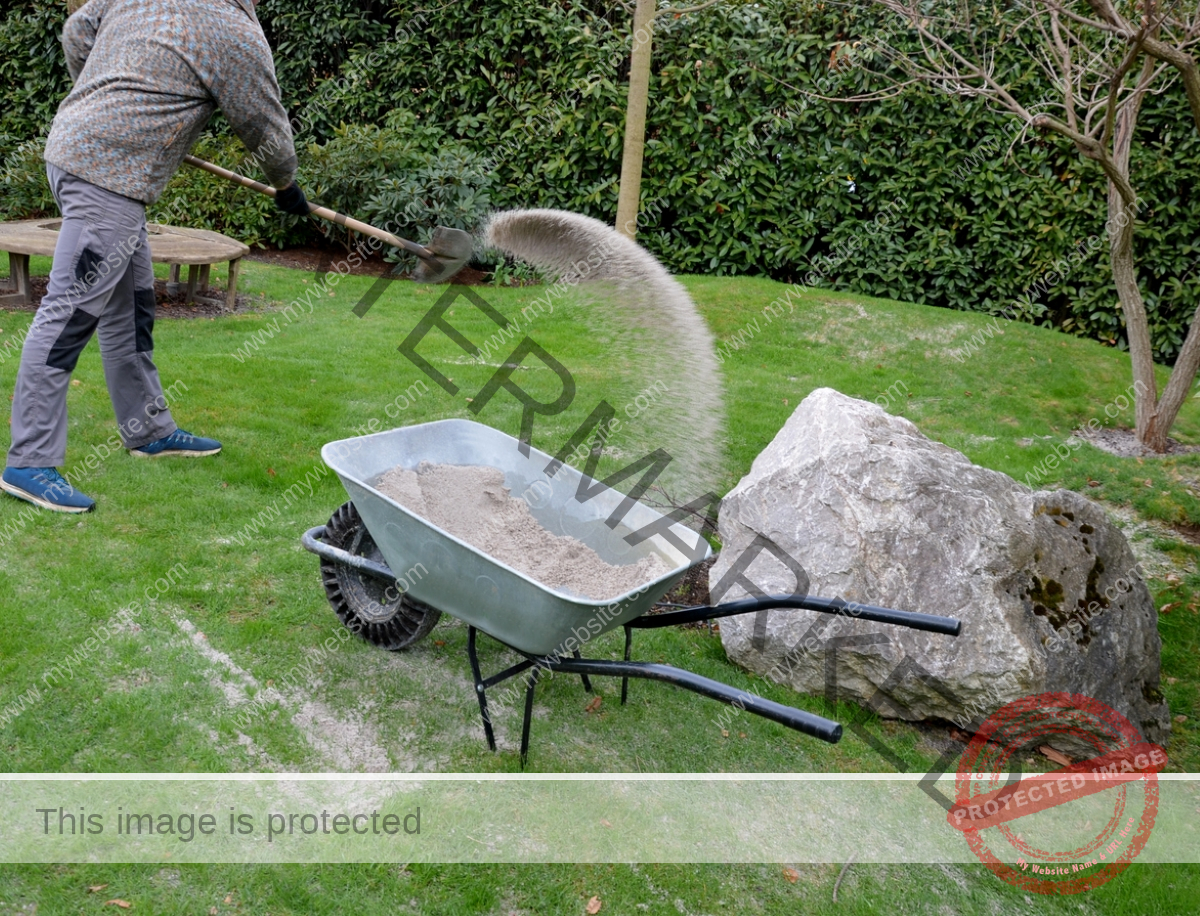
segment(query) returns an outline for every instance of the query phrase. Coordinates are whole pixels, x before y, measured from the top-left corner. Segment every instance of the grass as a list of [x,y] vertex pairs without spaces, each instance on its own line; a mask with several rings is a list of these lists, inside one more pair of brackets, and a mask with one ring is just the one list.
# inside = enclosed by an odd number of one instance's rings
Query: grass
[[[322,660],[308,683],[247,724],[236,701],[279,683],[338,627],[321,591],[314,558],[299,548],[300,532],[323,521],[346,498],[335,478],[324,476],[298,499],[284,493],[320,466],[320,446],[375,419],[385,427],[453,416],[476,419],[467,400],[492,374],[436,334],[420,348],[462,388],[457,395],[411,388],[424,378],[395,348],[442,291],[394,283],[364,319],[349,312],[371,279],[348,278],[310,314],[283,319],[277,309],[312,287],[312,276],[247,262],[241,287],[260,303],[260,312],[217,320],[158,322],[156,360],[165,386],[181,381],[172,410],[183,428],[222,439],[226,450],[214,460],[142,462],[120,452],[98,461],[81,487],[100,502],[90,517],[22,516],[23,503],[0,500],[0,712],[37,689],[39,698],[0,730],[0,767],[7,771],[161,772],[356,769],[381,759],[396,770],[518,771],[519,710],[497,714],[500,753],[485,750],[464,655],[466,629],[448,620],[413,650],[389,655],[353,640]],[[882,403],[974,461],[1024,480],[1077,427],[1103,412],[1131,384],[1127,354],[1045,330],[1008,323],[964,362],[951,355],[991,319],[888,301],[812,292],[725,360],[730,461],[727,486],[738,480],[806,394],[821,385]],[[806,911],[827,900],[836,875],[817,867],[794,884],[760,868],[545,867],[454,869],[186,867],[166,878],[158,867],[26,867],[0,869],[0,901],[28,892],[50,913],[94,906],[79,888],[91,883],[128,883],[112,896],[155,900],[154,912],[196,912],[211,888],[237,888],[243,912],[321,912],[377,893],[427,912],[577,912],[594,892],[614,903],[603,912],[634,912],[633,903],[699,912]],[[604,703],[591,715],[578,685],[560,677],[537,694],[531,771],[880,771],[889,764],[853,733],[831,747],[744,714],[726,737],[714,720],[719,706],[664,686],[635,682],[627,708],[616,703],[618,685],[598,682]],[[1164,689],[1173,713],[1185,714],[1168,747],[1174,770],[1199,770],[1200,551],[1170,527],[1200,525],[1200,454],[1151,460],[1117,459],[1084,444],[1038,485],[1075,488],[1130,516],[1137,548],[1154,556],[1151,584],[1157,604],[1175,606],[1160,619]],[[851,868],[842,892],[850,907],[920,912],[935,899],[951,913],[1021,909],[1021,896],[979,869]],[[584,314],[542,318],[531,333],[568,364],[579,386],[575,402],[562,416],[537,419],[535,445],[563,443],[601,397],[622,405],[638,392],[635,377],[611,372],[608,342]],[[715,637],[691,629],[639,633],[634,651],[818,713],[829,713],[822,700],[795,694],[731,666]],[[1198,899],[1195,871],[1139,865],[1082,902],[1095,912],[1173,912],[1169,900]],[[784,291],[781,285],[754,279],[684,278],[719,341],[726,341]],[[115,432],[95,342],[82,356],[70,394],[69,469]],[[935,733],[842,705],[838,719],[862,722],[912,768],[928,767],[938,755]],[[498,396],[477,419],[515,434],[520,420],[515,400]],[[488,301],[511,317],[544,289],[481,289]],[[86,638],[135,601],[143,612],[89,652]],[[465,306],[451,319],[473,341],[495,331],[486,318]],[[1191,400],[1173,432],[1182,442],[1200,442],[1200,401]],[[249,359],[230,356],[273,320],[280,329]],[[30,314],[0,311],[0,346],[30,322]],[[84,647],[75,672],[49,689],[42,675]],[[509,656],[484,639],[483,667],[497,671]],[[306,703],[326,716],[326,734],[297,713]],[[17,359],[0,362],[0,390],[11,390]],[[621,652],[618,636],[596,642],[598,657]],[[551,381],[532,372],[521,383],[546,395]],[[265,522],[247,547],[238,545],[256,519]]]
[[[192,916],[196,914],[298,914],[393,913],[426,916],[465,916],[469,914],[583,916],[588,899],[601,898],[601,916],[698,916],[702,914],[799,914],[836,912],[856,916],[939,913],[957,916],[1003,916],[1036,912],[1054,916],[1135,913],[1141,916],[1173,916],[1195,910],[1185,902],[1200,899],[1200,872],[1189,866],[1134,865],[1110,883],[1080,896],[1034,898],[994,878],[981,866],[849,866],[838,889],[837,906],[831,900],[841,865],[779,865],[683,866],[643,864],[557,867],[533,865],[459,866],[382,865],[241,867],[237,866],[19,866],[0,870],[0,913],[33,913],[19,907],[36,902],[38,914],[115,913],[104,901],[116,898],[133,904],[132,912],[151,912],[159,916]],[[101,892],[88,893],[88,886],[107,885]]]

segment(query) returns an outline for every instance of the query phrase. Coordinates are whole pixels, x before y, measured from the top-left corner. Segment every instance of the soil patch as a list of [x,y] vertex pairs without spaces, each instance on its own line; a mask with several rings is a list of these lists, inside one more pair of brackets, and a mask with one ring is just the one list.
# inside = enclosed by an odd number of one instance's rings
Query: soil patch
[[1184,444],[1168,437],[1166,452],[1160,454],[1148,449],[1138,441],[1134,430],[1122,428],[1102,428],[1093,432],[1086,428],[1074,431],[1075,436],[1104,451],[1119,457],[1155,458],[1200,453],[1200,445]]
[[1200,547],[1200,525],[1195,524],[1188,522],[1175,522],[1170,525],[1179,535],[1182,539]]
[[[343,249],[323,249],[312,247],[298,247],[286,249],[252,249],[246,258],[253,261],[298,270],[324,274],[341,262],[351,275],[380,277],[386,274],[390,276],[395,264],[385,261],[380,251],[363,257],[362,263],[356,266],[347,259],[348,253]],[[485,285],[490,274],[467,265],[453,279],[454,284],[472,286]],[[408,274],[399,274],[395,279],[408,279]]]
[[[684,575],[678,584],[663,596],[646,614],[651,615],[671,612],[683,608],[712,605],[709,587],[709,571],[716,562],[719,554],[715,554],[708,559],[690,568]],[[684,629],[702,629],[716,635],[720,630],[719,620],[702,620],[696,622],[679,624]]]
[[383,473],[374,484],[376,489],[443,530],[468,543],[501,562],[550,587],[593,600],[604,600],[618,597],[670,571],[670,567],[657,555],[646,556],[631,565],[613,565],[604,561],[595,551],[573,537],[553,535],[534,518],[526,501],[512,497],[500,469],[482,466],[455,466],[422,462],[415,472],[398,466]]
[[386,271],[390,271],[394,265],[386,262],[378,252],[363,256],[362,264],[355,266],[347,260],[348,254],[344,249],[322,249],[314,247],[298,247],[285,249],[267,249],[251,248],[250,254],[246,255],[247,260],[298,270],[322,274],[330,270],[340,261],[345,261],[350,274],[378,276]]
[[[230,314],[219,305],[193,301],[189,304],[185,304],[186,292],[182,290],[173,296],[168,296],[166,289],[166,280],[156,279],[155,286],[157,305],[156,319],[189,318],[210,318]],[[39,307],[46,292],[49,277],[35,276],[30,278],[30,284],[32,300],[31,305],[11,305],[6,308],[17,311],[36,312]],[[223,302],[225,297],[225,288],[210,286],[206,296]],[[239,294],[237,298],[237,310],[241,310],[247,298]]]

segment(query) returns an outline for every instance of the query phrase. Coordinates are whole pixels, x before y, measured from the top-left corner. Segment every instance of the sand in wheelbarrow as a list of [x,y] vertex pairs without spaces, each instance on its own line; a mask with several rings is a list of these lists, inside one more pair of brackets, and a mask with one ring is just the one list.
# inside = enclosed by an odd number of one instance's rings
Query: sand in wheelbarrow
[[384,472],[373,484],[377,490],[436,526],[546,586],[593,600],[609,600],[634,590],[672,570],[658,555],[649,555],[630,565],[613,565],[603,560],[595,551],[574,537],[553,535],[534,518],[526,501],[512,496],[499,469],[485,466],[456,466],[422,462],[415,471],[397,467]]

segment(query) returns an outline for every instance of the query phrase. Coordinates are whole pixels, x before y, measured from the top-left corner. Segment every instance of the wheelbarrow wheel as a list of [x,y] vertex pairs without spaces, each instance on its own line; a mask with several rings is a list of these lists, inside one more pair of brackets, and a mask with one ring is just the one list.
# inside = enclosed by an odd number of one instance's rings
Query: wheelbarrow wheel
[[[418,642],[434,629],[441,616],[441,612],[404,595],[394,582],[385,581],[344,564],[322,558],[320,564],[322,579],[329,603],[344,625],[373,644],[392,651],[406,648]],[[379,563],[386,562],[352,502],[347,502],[334,513],[325,527],[324,541],[332,546]]]

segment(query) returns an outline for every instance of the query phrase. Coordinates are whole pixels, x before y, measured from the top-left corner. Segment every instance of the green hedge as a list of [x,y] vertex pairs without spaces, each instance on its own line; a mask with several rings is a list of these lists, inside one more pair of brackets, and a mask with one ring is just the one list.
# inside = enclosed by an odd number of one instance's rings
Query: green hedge
[[[813,275],[830,287],[969,310],[1002,311],[1122,346],[1122,320],[1103,251],[1095,250],[1063,272],[1074,252],[1104,230],[1104,187],[1094,168],[1056,138],[1029,138],[1005,161],[1012,122],[979,103],[916,91],[887,102],[856,105],[815,101],[805,91],[837,96],[868,88],[864,69],[830,65],[836,50],[879,27],[869,15],[806,0],[766,0],[659,20],[643,185],[644,219],[638,238],[676,272],[763,273],[791,283]],[[488,173],[465,193],[468,210],[485,197],[494,208],[547,205],[614,219],[627,82],[628,18],[623,11],[575,1],[492,0],[435,6],[405,0],[335,5],[328,0],[264,1],[259,12],[276,46],[281,82],[305,141],[337,140],[337,124],[382,125],[396,111],[411,111],[423,131],[460,141],[443,166]],[[1200,300],[1200,142],[1178,88],[1146,101],[1134,165],[1137,187],[1148,204],[1138,231],[1138,254],[1159,358],[1172,359]],[[21,93],[62,92],[61,65],[44,44],[48,18],[43,1],[23,5],[0,24],[0,56],[16,34],[43,34],[42,57],[27,59],[0,84],[0,143],[26,138],[44,126],[42,109],[17,110]],[[349,209],[369,212],[378,188],[344,196]],[[400,174],[391,201],[413,192]],[[1064,275],[1043,291],[1037,288],[1051,270]],[[1029,68],[1016,58],[1005,63],[1020,74]],[[1033,302],[1016,305],[1033,288]]]
[[16,143],[37,138],[46,132],[59,103],[71,86],[60,44],[61,27],[66,15],[66,3],[49,0],[33,2],[4,2],[0,0],[3,17],[0,21],[0,157],[6,157]]

